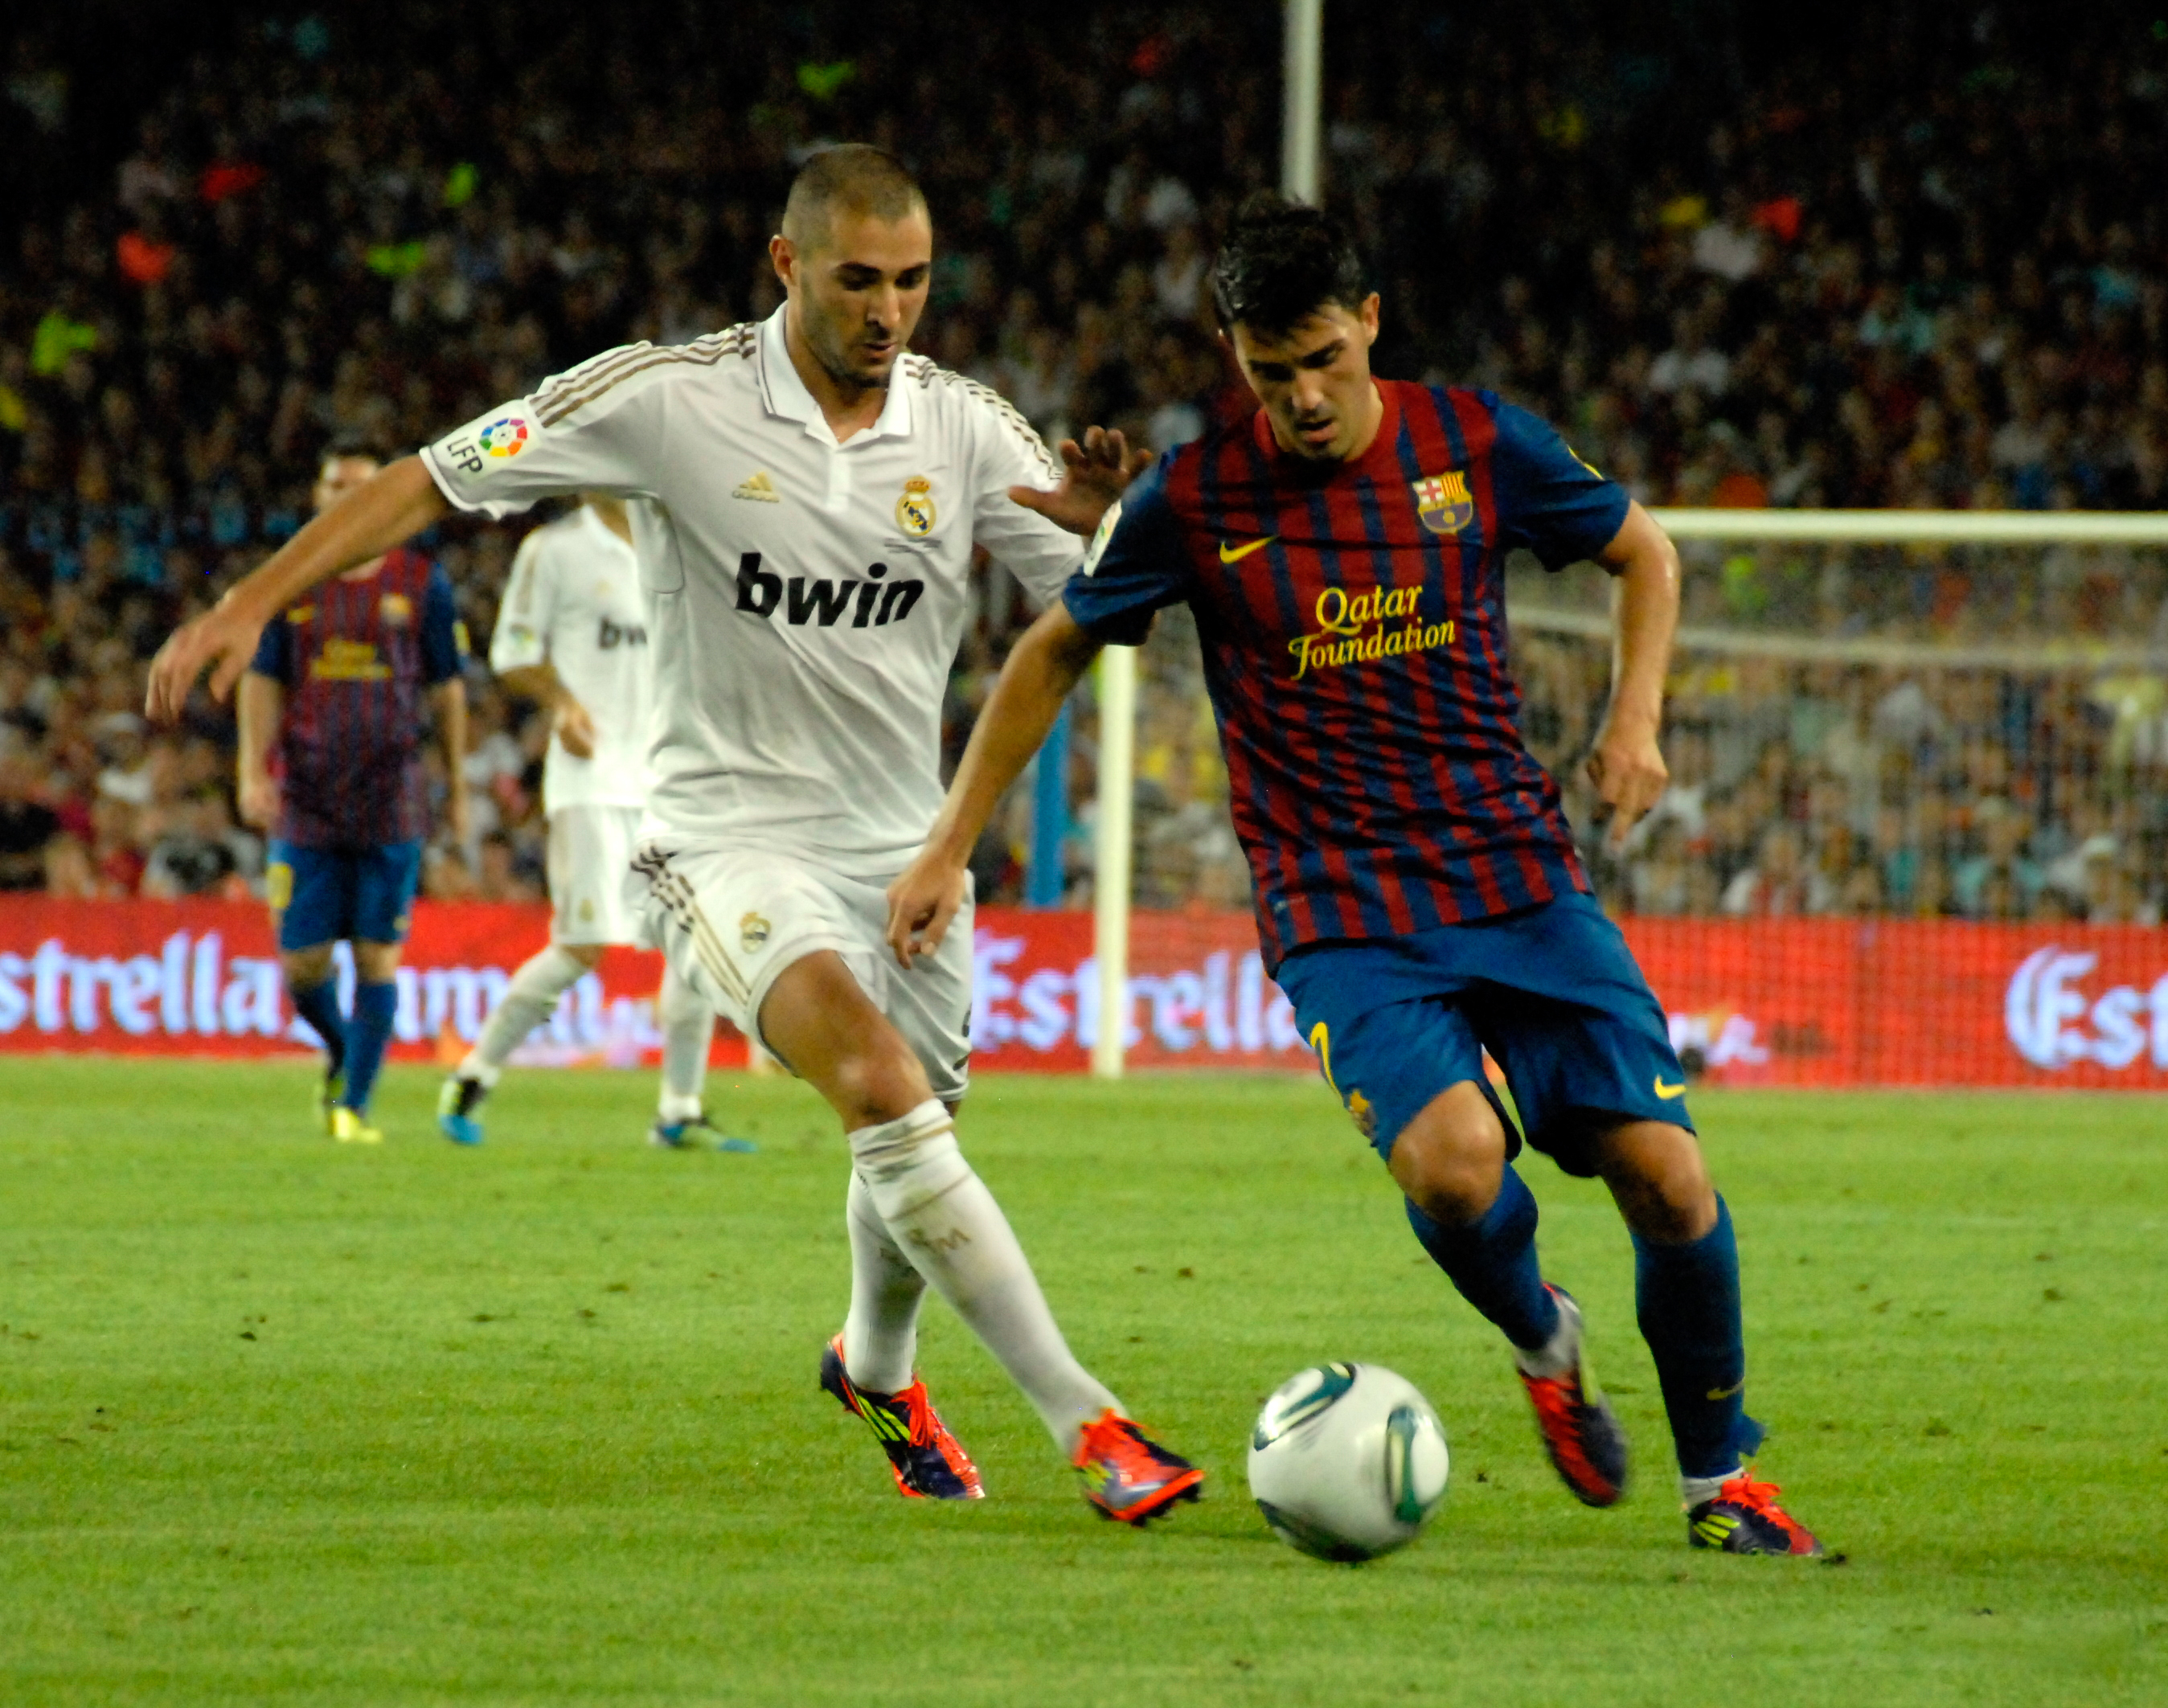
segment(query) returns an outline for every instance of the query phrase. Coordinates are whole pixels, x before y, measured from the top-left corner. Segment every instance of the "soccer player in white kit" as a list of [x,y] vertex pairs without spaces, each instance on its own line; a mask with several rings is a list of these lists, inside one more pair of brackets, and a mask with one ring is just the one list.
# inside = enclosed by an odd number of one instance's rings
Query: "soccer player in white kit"
[[928,1282],[938,1289],[1023,1389],[1103,1514],[1138,1525],[1199,1493],[1202,1472],[1150,1440],[1068,1350],[1002,1212],[956,1145],[951,1113],[966,1089],[972,933],[964,927],[906,972],[885,952],[885,885],[911,862],[939,805],[939,707],[964,623],[971,549],[982,544],[1044,602],[1081,560],[1080,542],[1145,459],[1096,430],[1055,464],[1023,420],[990,390],[906,352],[928,289],[933,237],[924,199],[902,164],[882,150],[852,145],[816,154],[800,172],[771,253],[788,300],[773,317],[666,349],[640,344],[605,353],[386,469],[170,639],[152,666],[148,709],[170,719],[207,664],[215,694],[228,692],[266,619],[308,588],[458,508],[502,517],[547,496],[599,489],[627,500],[655,660],[656,701],[640,871],[647,925],[683,978],[821,1092],[840,1117],[853,1157],[847,1213],[853,1275],[848,1316],[822,1358],[821,1386],[872,1427],[906,1495],[976,1498],[980,1477],[913,1376],[917,1313]]
[[[571,514],[528,533],[518,550],[489,650],[490,666],[513,692],[542,706],[552,719],[542,786],[548,825],[547,873],[553,910],[550,943],[518,968],[471,1051],[442,1088],[438,1127],[454,1143],[473,1145],[484,1137],[477,1108],[498,1080],[507,1058],[609,947],[640,940],[624,881],[635,849],[648,786],[646,745],[652,698],[649,640],[629,521],[621,499],[594,491]],[[750,1148],[746,1140],[725,1139],[706,1118],[700,1101],[714,1016],[706,1002],[667,966],[656,1003],[663,1035],[662,1084],[650,1142],[670,1148]]]

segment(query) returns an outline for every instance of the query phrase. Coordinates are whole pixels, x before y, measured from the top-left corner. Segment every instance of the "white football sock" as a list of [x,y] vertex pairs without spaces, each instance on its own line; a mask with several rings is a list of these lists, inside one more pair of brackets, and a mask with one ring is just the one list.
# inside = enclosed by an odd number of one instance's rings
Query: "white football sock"
[[854,1167],[847,1200],[847,1221],[853,1259],[851,1304],[843,1330],[843,1361],[852,1383],[876,1393],[893,1394],[911,1384],[917,1344],[917,1323],[927,1283],[890,1234],[864,1180]]
[[580,961],[553,942],[523,963],[513,973],[504,996],[486,1022],[476,1044],[456,1071],[463,1077],[478,1079],[486,1086],[494,1086],[506,1058],[534,1029],[549,1018],[563,994],[587,970]]
[[1582,1325],[1581,1313],[1573,1301],[1553,1289],[1558,1308],[1558,1323],[1550,1339],[1543,1346],[1530,1351],[1514,1347],[1513,1355],[1518,1368],[1528,1376],[1541,1378],[1557,1378],[1576,1368],[1581,1355]]
[[664,1121],[683,1121],[699,1116],[715,1016],[708,1003],[667,966],[657,999],[657,1011],[664,1037],[662,1087],[657,1111]]
[[899,1248],[964,1320],[1021,1388],[1065,1456],[1073,1454],[1082,1425],[1119,1402],[1081,1367],[1065,1344],[1024,1254],[991,1194],[959,1153],[948,1111],[931,1098],[900,1119],[851,1132],[848,1141],[874,1206]]

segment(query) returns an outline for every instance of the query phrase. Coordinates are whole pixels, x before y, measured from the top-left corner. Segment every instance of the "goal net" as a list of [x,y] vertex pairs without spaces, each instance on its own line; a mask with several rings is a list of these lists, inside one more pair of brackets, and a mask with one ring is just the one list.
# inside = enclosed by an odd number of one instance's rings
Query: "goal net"
[[[1661,512],[1687,565],[1681,628],[1666,701],[1667,794],[1618,851],[1600,840],[1582,766],[1608,697],[1611,585],[1591,565],[1548,576],[1530,559],[1510,565],[1508,603],[1524,739],[1560,782],[1592,879],[1651,979],[1688,1069],[1717,1084],[2168,1086],[2168,521],[2160,516],[1714,511]],[[1075,994],[1102,1073],[1134,1064],[1309,1064],[1290,1013],[1256,964],[1247,874],[1228,818],[1226,776],[1205,698],[1193,625],[1177,608],[1133,655],[1113,650],[1079,708],[1078,735],[1098,781],[1075,814],[1094,834],[1070,841],[1072,906],[1099,883],[1095,966],[1127,965],[1127,978]]]

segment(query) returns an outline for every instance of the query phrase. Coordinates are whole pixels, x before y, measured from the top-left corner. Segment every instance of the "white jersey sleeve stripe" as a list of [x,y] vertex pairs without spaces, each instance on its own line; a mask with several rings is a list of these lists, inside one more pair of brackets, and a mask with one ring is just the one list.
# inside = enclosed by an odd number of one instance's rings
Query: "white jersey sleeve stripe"
[[983,406],[1021,442],[1023,450],[1041,467],[1049,480],[1058,485],[1065,472],[1035,429],[1013,405],[992,387],[922,358],[906,357],[906,371],[923,390],[938,380],[959,390]]
[[[622,384],[649,369],[675,362],[709,367],[730,356],[748,358],[755,347],[751,328],[732,328],[728,332],[708,335],[683,346],[658,347],[644,343],[631,347],[616,360],[582,378],[577,384],[537,397],[537,415],[544,427],[555,427]],[[736,337],[741,329],[748,336]]]

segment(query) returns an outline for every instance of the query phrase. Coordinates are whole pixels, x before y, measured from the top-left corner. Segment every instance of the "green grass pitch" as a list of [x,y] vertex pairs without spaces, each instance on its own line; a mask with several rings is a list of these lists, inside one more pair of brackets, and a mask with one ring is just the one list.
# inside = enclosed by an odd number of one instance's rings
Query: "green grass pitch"
[[[1761,1467],[1847,1563],[1724,1559],[1686,1548],[1653,1375],[1632,1323],[1629,1248],[1607,1199],[1532,1159],[1547,1267],[1586,1302],[1595,1354],[1636,1441],[1639,1485],[1617,1510],[1580,1509],[1544,1465],[1503,1350],[1420,1256],[1379,1168],[1320,1085],[1238,1079],[984,1082],[964,1116],[966,1147],[1008,1208],[1075,1346],[1142,1417],[1214,1474],[1206,1503],[1141,1536],[1093,1520],[1022,1401],[944,1308],[929,1305],[922,1352],[938,1401],[984,1468],[990,1498],[966,1509],[899,1500],[871,1439],[815,1389],[815,1361],[845,1302],[842,1141],[810,1093],[790,1082],[717,1082],[712,1101],[759,1155],[656,1154],[640,1143],[652,1087],[645,1075],[513,1074],[492,1105],[489,1143],[463,1153],[433,1136],[427,1073],[388,1076],[380,1151],[342,1150],[310,1134],[303,1069],[9,1059],[0,1078],[0,1703],[45,1704],[1185,1704],[1549,1703],[2112,1704],[2168,1700],[2168,1344],[2162,1334],[2168,1120],[2139,1098],[1701,1095],[1696,1107],[1744,1242],[1753,1409],[1773,1427]],[[1294,1368],[1334,1356],[1390,1363],[1432,1396],[1452,1435],[1454,1480],[1441,1517],[1412,1550],[1361,1569],[1319,1566],[1272,1541],[1245,1494],[1241,1451],[1258,1400]]]

